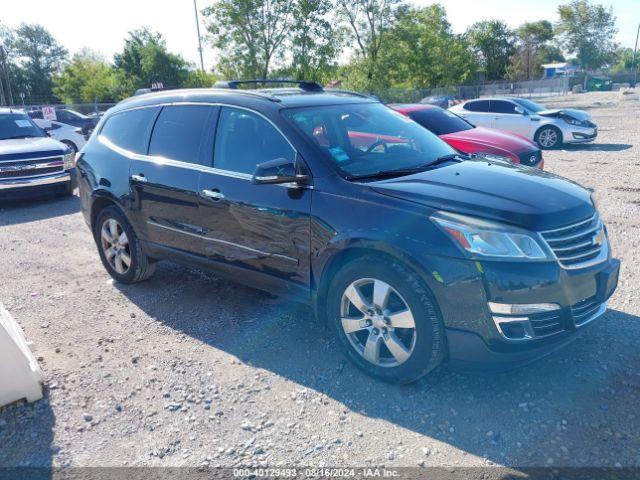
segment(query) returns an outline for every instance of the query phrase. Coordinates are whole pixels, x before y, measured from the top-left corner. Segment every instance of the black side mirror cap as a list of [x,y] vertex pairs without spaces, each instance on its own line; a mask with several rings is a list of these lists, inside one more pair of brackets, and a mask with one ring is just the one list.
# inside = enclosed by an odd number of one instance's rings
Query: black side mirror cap
[[307,184],[309,179],[309,175],[301,174],[296,167],[296,163],[288,159],[283,158],[279,158],[274,160],[268,161],[257,165],[252,180],[252,184],[279,184],[288,183]]

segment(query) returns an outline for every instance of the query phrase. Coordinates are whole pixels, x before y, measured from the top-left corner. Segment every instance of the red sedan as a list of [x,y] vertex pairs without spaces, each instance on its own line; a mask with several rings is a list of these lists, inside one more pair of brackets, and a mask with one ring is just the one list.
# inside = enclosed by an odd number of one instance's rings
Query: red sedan
[[481,154],[494,159],[501,157],[522,165],[543,168],[544,162],[541,151],[534,143],[523,137],[491,128],[476,127],[453,113],[436,106],[425,104],[395,104],[390,107],[407,116],[442,139],[454,148],[462,152],[470,154]]

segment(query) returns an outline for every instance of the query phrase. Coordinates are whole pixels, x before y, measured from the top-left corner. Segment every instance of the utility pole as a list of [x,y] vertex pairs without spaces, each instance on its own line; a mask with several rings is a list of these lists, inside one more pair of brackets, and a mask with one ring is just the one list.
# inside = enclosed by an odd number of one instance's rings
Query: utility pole
[[8,102],[7,100],[7,105],[12,106],[13,104],[13,98],[10,80],[9,76],[9,72],[6,61],[7,54],[5,49],[3,45],[0,45],[0,66],[2,70],[4,70],[7,92]]
[[632,69],[634,72],[634,84],[633,86],[635,87],[637,83],[637,70],[638,70],[636,62],[637,56],[638,43],[638,39],[640,35],[640,23],[638,26],[635,44],[632,63]]
[[198,47],[202,72],[204,73],[205,71],[203,57],[203,51],[200,31],[199,18],[198,10],[197,5],[197,0],[194,0],[194,7],[196,23],[197,32],[198,40]]
[[3,84],[2,78],[1,76],[2,72],[2,68],[0,65],[0,106],[4,106],[5,104],[5,98]]

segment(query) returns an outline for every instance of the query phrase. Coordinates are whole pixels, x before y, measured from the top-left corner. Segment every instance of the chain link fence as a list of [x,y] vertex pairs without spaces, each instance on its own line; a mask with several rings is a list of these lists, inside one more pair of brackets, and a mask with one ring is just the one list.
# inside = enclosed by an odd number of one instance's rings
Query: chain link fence
[[393,88],[371,92],[386,102],[394,102],[413,103],[418,102],[422,99],[431,96],[450,96],[458,100],[464,100],[490,96],[517,96],[530,98],[534,97],[564,95],[569,92],[569,78],[565,77],[560,78],[515,82],[501,82],[472,85],[464,85],[423,89],[397,89]]

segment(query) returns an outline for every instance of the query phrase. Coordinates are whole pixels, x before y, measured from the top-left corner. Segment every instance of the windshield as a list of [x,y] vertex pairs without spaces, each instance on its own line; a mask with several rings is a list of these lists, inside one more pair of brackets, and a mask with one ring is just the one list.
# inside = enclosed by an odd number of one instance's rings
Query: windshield
[[371,104],[353,104],[283,110],[284,114],[329,157],[345,176],[353,177],[370,175],[386,171],[418,168],[445,156],[455,154],[454,150],[436,136],[405,116],[379,103]]
[[535,102],[525,99],[514,98],[513,100],[523,107],[531,112],[536,113],[540,112],[541,111],[546,110],[546,107]]
[[449,111],[438,108],[430,108],[426,109],[416,110],[408,112],[408,116],[413,120],[436,135],[443,135],[468,130],[475,127],[453,113]]
[[0,114],[0,140],[17,139],[35,137],[44,137],[45,133],[25,114],[15,112],[17,113]]

